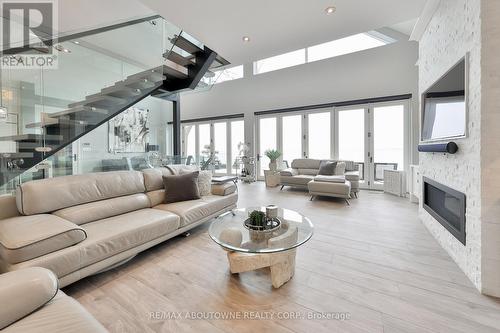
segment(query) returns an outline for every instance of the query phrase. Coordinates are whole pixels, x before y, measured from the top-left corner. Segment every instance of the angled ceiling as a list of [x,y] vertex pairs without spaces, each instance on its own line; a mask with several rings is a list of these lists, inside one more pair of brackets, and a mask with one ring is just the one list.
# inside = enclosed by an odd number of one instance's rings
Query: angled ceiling
[[[239,0],[140,0],[143,4],[186,31],[235,64],[243,63],[351,35],[412,20],[419,16],[427,0],[260,0],[245,1]],[[326,16],[325,8],[332,5],[336,7],[336,12]],[[242,36],[250,36],[251,42],[245,44],[242,40]],[[405,32],[409,29],[403,26]]]

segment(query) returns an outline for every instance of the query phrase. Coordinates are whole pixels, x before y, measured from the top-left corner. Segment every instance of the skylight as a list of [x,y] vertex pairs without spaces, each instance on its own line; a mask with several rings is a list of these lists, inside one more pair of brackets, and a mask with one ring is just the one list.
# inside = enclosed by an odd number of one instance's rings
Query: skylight
[[267,58],[259,60],[254,62],[254,74],[260,74],[289,67],[329,58],[335,57],[347,54],[382,46],[395,42],[395,40],[387,36],[375,31],[357,34],[325,43]]

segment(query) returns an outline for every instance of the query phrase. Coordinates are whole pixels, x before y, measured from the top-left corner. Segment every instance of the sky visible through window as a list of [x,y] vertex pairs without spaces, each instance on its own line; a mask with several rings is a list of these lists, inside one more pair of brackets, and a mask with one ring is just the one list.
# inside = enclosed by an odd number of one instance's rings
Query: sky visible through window
[[254,62],[254,74],[260,74],[281,69],[311,62],[356,52],[386,45],[393,41],[390,38],[384,39],[375,36],[375,32],[371,33],[362,33],[343,38],[302,49],[263,59]]

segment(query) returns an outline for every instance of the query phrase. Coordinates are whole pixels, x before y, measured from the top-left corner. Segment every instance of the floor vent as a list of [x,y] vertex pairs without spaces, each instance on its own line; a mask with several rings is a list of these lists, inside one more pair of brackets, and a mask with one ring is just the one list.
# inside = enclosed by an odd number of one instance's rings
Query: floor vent
[[404,190],[404,171],[388,170],[384,170],[384,192],[403,197],[405,195]]

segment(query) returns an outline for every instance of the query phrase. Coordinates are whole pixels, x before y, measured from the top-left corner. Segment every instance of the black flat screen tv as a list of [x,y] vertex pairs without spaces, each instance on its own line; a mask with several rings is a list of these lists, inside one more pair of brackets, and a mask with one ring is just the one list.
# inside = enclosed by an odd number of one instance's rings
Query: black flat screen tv
[[458,63],[428,89],[422,95],[422,111],[421,142],[436,141],[466,136],[467,120],[466,91],[466,58],[464,58]]

